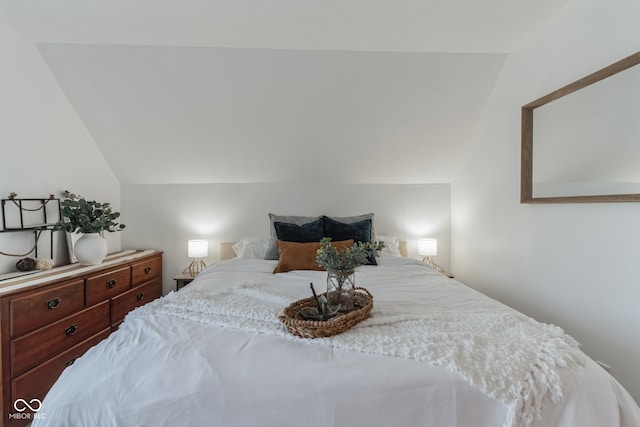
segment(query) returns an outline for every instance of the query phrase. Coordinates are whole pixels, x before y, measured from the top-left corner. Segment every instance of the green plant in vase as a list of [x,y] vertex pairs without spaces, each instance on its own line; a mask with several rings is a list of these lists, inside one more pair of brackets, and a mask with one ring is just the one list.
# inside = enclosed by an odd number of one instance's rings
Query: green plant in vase
[[120,212],[114,212],[110,204],[87,200],[82,196],[70,193],[69,191],[64,191],[62,195],[66,198],[61,201],[61,212],[64,219],[57,222],[54,226],[54,230],[58,231],[63,230],[72,233],[74,232],[87,234],[94,233],[99,233],[104,231],[111,232],[120,231],[125,228],[125,225],[116,223],[115,220],[120,217]]
[[340,311],[345,312],[353,310],[354,306],[355,274],[354,270],[359,266],[367,264],[369,257],[384,247],[384,243],[380,242],[376,243],[368,243],[358,242],[346,249],[340,250],[331,244],[331,238],[325,237],[319,242],[323,245],[318,250],[316,256],[316,264],[327,269],[327,297],[329,305],[333,307],[340,305]]
[[69,233],[80,233],[84,234],[74,243],[74,253],[81,265],[92,265],[101,263],[108,251],[107,242],[102,236],[102,231],[113,232],[120,231],[125,228],[125,224],[119,224],[115,221],[120,217],[120,212],[114,212],[110,204],[87,200],[82,196],[73,194],[65,190],[62,195],[66,198],[61,201],[61,220],[56,223],[53,228],[54,231],[65,231]]

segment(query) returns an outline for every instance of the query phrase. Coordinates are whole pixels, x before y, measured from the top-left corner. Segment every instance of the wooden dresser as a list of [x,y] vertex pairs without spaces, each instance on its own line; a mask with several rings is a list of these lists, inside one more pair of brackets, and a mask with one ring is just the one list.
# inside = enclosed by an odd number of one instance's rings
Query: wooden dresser
[[2,426],[23,425],[40,416],[29,408],[37,410],[41,401],[63,370],[90,348],[104,339],[119,326],[127,313],[135,308],[161,296],[162,292],[162,252],[148,251],[126,251],[108,256],[101,264],[94,266],[69,265],[7,281],[0,281],[0,317],[2,400]]

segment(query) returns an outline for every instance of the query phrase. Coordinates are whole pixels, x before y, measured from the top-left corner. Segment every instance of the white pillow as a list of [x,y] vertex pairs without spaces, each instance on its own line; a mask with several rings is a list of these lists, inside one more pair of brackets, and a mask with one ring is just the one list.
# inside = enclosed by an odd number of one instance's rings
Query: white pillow
[[260,259],[264,259],[270,244],[270,237],[245,237],[240,240],[231,247],[238,258]]
[[377,235],[377,241],[380,242],[380,241],[384,243],[384,247],[377,256],[382,257],[400,257],[401,255],[399,249],[399,241],[398,237],[394,236],[386,235]]

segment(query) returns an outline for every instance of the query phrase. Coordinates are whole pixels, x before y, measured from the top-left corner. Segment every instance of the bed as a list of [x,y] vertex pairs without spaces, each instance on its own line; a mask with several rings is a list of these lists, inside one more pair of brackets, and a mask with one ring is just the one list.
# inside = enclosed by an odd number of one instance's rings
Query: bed
[[541,324],[440,273],[423,262],[396,253],[378,257],[377,264],[360,267],[356,273],[357,285],[367,288],[374,296],[372,316],[342,334],[322,339],[300,339],[289,333],[277,317],[291,301],[310,296],[310,282],[320,289],[326,281],[326,271],[297,270],[272,274],[278,260],[257,259],[246,253],[241,257],[224,260],[207,267],[190,285],[131,312],[118,330],[66,369],[43,401],[40,412],[45,418],[34,421],[33,426],[262,426],[350,426],[589,427],[640,426],[640,408],[618,382],[580,351],[577,343],[556,326]]

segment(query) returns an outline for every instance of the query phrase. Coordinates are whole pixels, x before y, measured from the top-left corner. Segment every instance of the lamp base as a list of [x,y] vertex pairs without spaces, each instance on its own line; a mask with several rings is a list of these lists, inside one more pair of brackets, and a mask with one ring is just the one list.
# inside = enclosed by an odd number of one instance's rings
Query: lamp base
[[193,277],[197,276],[198,274],[202,272],[205,267],[206,269],[206,265],[202,258],[195,258],[183,272],[183,274],[187,274]]
[[445,272],[444,271],[444,269],[433,261],[430,257],[426,257],[424,258],[423,259],[423,263],[424,262],[428,265],[433,268],[437,271],[441,273]]

